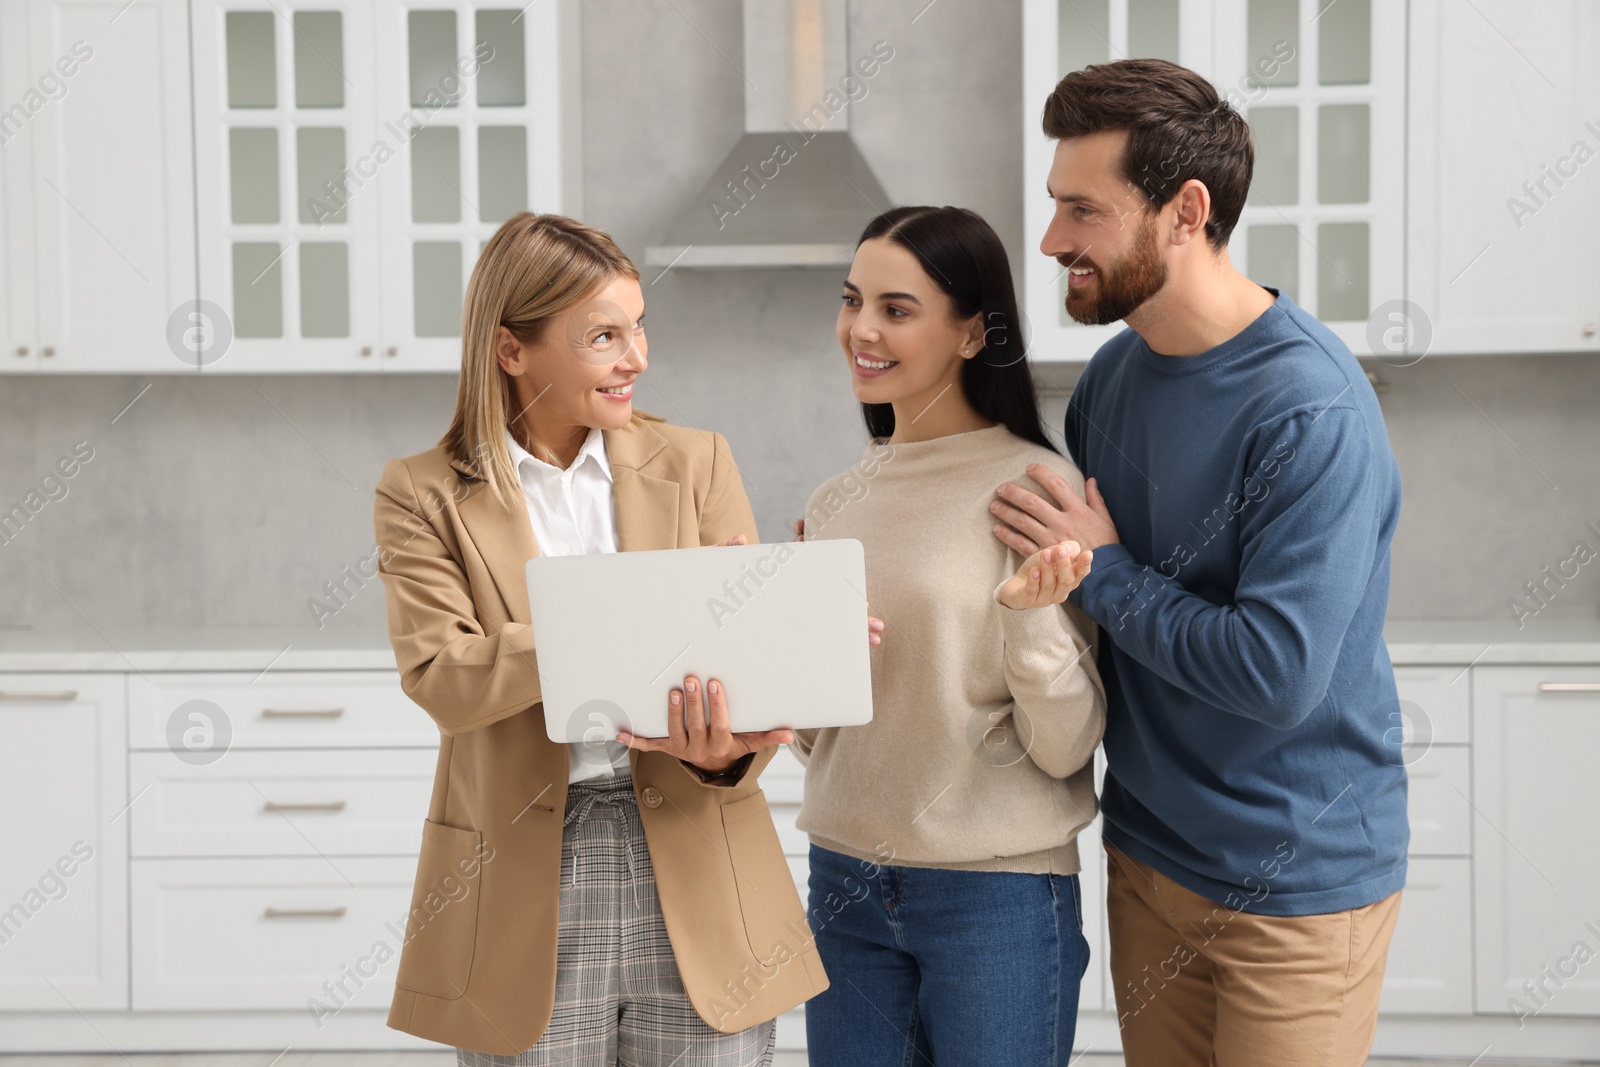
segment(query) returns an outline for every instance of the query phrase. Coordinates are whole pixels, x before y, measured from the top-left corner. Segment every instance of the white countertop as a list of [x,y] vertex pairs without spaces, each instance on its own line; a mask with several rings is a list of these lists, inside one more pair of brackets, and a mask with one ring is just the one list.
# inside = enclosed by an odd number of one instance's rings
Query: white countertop
[[[255,627],[179,628],[156,627],[127,630],[42,630],[0,629],[0,672],[101,672],[275,670],[393,670],[395,665],[386,634],[352,630]],[[1600,619],[1533,619],[1521,630],[1510,620],[1391,619],[1384,632],[1394,664],[1600,664]]]
[[350,630],[283,627],[155,627],[130,629],[76,629],[42,630],[0,629],[0,672],[107,672],[265,670],[395,670],[395,660],[386,633]]

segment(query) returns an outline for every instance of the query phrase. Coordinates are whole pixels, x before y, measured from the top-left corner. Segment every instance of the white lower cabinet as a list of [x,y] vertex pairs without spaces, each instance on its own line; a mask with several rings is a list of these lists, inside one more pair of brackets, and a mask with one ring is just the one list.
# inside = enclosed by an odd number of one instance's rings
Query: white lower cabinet
[[1386,1015],[1470,1015],[1472,1011],[1472,874],[1470,674],[1460,666],[1405,666],[1394,668],[1401,705],[1397,757],[1407,765],[1410,835],[1407,879],[1389,949],[1380,999],[1380,1012]]
[[263,675],[241,672],[149,673],[130,680],[128,761],[131,816],[132,1007],[135,1011],[302,1010],[313,1034],[346,1009],[387,1012],[438,753],[438,732],[404,695],[392,671],[277,671]]
[[[438,733],[385,669],[0,674],[0,800],[8,814],[0,860],[0,1024],[9,1048],[95,1052],[108,1034],[124,1050],[264,1047],[279,1039],[298,1048],[418,1048],[429,1044],[384,1026],[438,750]],[[1579,1058],[1600,1041],[1600,869],[1589,824],[1600,810],[1600,666],[1462,664],[1397,666],[1401,711],[1394,742],[1409,771],[1410,867],[1385,971],[1376,1054],[1477,1054],[1487,1043],[1537,1059]],[[1108,964],[1105,865],[1098,820],[1079,836],[1084,927],[1092,955],[1080,992],[1079,1046],[1116,1047],[1116,1006]],[[801,901],[807,902],[808,840],[796,826],[805,770],[784,747],[761,778]],[[805,1048],[804,1006],[779,1018],[779,1048]]]
[[1433,858],[1412,856],[1409,861],[1407,880],[1401,899],[1400,911],[1389,950],[1380,1000],[1381,1014],[1471,1014],[1473,1009],[1472,980],[1472,879],[1470,858]]
[[128,1008],[126,767],[125,684],[123,675],[0,674],[0,808],[5,814],[0,850],[0,1011],[75,1012]]
[[342,857],[132,860],[134,971],[132,997],[133,1010],[302,1009],[314,1020],[347,1008],[388,1009],[416,867],[415,857]]
[[1477,759],[1472,780],[1475,812],[1476,1012],[1531,1017],[1600,1016],[1600,857],[1594,823],[1600,815],[1600,667],[1491,666],[1474,668],[1473,690]]

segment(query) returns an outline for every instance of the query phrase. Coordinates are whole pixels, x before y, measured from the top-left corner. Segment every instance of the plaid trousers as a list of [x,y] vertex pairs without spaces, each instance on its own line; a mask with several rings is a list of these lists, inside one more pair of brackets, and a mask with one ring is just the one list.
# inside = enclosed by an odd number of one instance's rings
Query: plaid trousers
[[555,1001],[550,1027],[533,1047],[512,1057],[457,1049],[457,1067],[771,1067],[776,1021],[768,1021],[732,1034],[719,1033],[702,1020],[687,997],[668,938],[630,775],[571,783],[569,789],[563,837]]

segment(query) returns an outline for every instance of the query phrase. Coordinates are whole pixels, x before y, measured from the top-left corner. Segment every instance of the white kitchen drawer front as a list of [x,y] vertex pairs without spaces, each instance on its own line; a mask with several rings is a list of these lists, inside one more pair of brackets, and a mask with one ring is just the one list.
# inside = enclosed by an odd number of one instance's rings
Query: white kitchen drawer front
[[[133,960],[133,1010],[254,1009],[298,1009],[308,1011],[305,1041],[315,1040],[315,1014],[346,1008],[387,1009],[417,866],[413,859],[342,857],[208,860],[132,860]],[[476,901],[466,897],[447,906],[476,907]]]
[[397,673],[386,671],[330,672],[283,672],[155,673],[129,679],[130,748],[179,752],[199,764],[229,748],[438,747],[439,733],[433,721],[402,691]]
[[1471,752],[1470,747],[1436,745],[1424,751],[1413,750],[1414,757],[1409,764],[1408,812],[1411,831],[1409,853],[1414,856],[1471,856],[1471,785],[1470,774]]
[[1407,879],[1390,948],[1380,998],[1380,1013],[1409,1014],[1471,1014],[1473,1010],[1472,953],[1472,870],[1469,858],[1414,858],[1409,861]]
[[1431,666],[1403,665],[1394,668],[1397,689],[1402,705],[1404,744],[1410,746],[1429,744],[1467,744],[1471,742],[1469,672],[1459,665]]
[[131,831],[133,856],[220,856],[415,855],[418,851],[438,754],[425,750],[322,750],[234,751],[212,764],[196,767],[165,752],[135,752],[130,756]]

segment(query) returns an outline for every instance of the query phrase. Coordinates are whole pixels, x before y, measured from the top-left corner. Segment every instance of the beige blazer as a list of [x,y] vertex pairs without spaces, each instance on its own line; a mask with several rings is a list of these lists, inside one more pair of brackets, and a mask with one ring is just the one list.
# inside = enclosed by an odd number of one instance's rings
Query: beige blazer
[[[404,691],[440,726],[441,745],[388,1026],[432,1040],[476,1051],[510,1055],[534,1046],[550,1023],[554,994],[560,861],[568,772],[568,749],[547,738],[524,574],[525,561],[537,553],[529,518],[520,498],[503,508],[469,467],[437,448],[386,464],[376,491],[375,524],[391,639]],[[728,1033],[773,1018],[829,987],[757,777],[777,749],[759,752],[735,785],[709,785],[666,753],[630,753],[634,785],[669,938],[690,1000],[705,1022]],[[723,435],[674,426],[637,410],[626,429],[603,432],[614,481],[619,548],[628,551],[714,545],[740,533],[756,543],[756,523]]]

